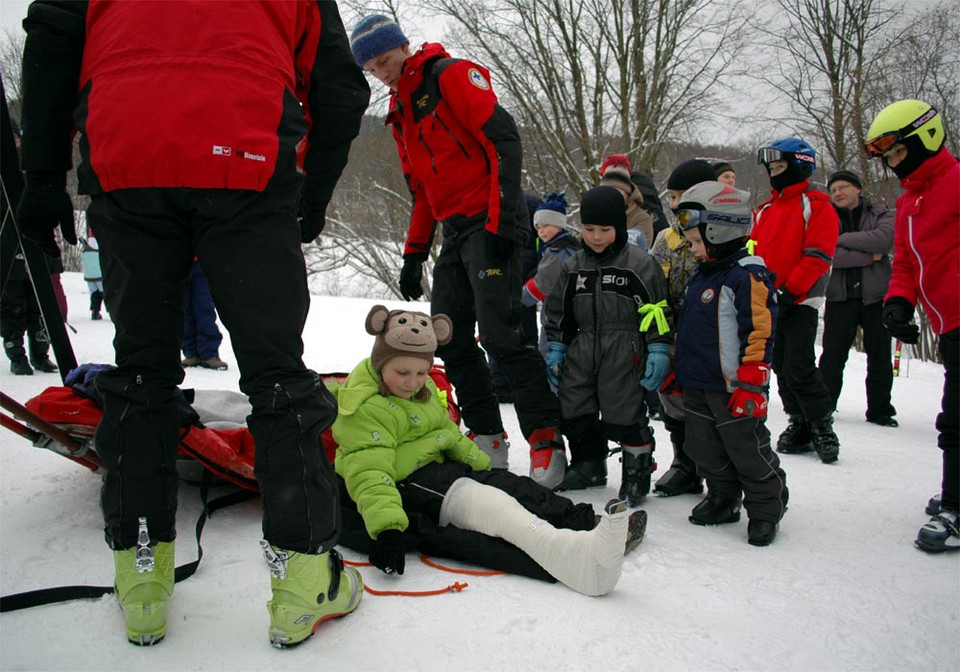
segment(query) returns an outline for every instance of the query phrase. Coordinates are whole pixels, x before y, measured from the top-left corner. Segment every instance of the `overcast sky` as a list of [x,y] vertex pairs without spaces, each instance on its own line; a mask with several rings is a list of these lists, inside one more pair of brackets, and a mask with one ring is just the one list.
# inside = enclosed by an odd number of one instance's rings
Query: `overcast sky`
[[30,0],[0,0],[0,27],[4,30],[12,29],[18,31],[22,30],[21,22],[26,15]]

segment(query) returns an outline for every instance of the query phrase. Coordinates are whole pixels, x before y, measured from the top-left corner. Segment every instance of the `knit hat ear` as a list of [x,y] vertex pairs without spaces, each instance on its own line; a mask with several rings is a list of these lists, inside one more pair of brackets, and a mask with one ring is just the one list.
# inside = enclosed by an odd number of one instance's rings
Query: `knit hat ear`
[[371,353],[371,363],[378,372],[392,358],[400,356],[420,358],[432,365],[437,347],[449,342],[452,335],[452,322],[448,316],[441,314],[431,317],[424,313],[405,310],[388,311],[383,305],[375,305],[366,318],[366,326],[368,333],[375,334],[376,338]]
[[564,193],[556,192],[551,192],[545,196],[545,201],[539,206],[534,214],[533,220],[534,226],[539,224],[556,226],[562,228],[568,228],[567,215],[567,204]]
[[368,61],[381,55],[389,50],[409,44],[409,40],[402,31],[396,22],[384,15],[375,14],[364,18],[358,23],[351,34],[350,43],[352,53],[357,64],[361,66]]

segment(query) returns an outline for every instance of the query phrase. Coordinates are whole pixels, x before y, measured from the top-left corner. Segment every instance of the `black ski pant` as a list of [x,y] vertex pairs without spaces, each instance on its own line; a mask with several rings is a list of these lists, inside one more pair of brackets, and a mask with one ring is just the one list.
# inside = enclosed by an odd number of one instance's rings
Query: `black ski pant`
[[3,340],[4,349],[10,361],[27,356],[24,345],[24,334],[26,334],[30,360],[35,361],[43,360],[47,357],[50,345],[38,302],[22,256],[18,253],[14,260],[0,299],[0,336]]
[[697,465],[698,473],[705,478],[710,494],[725,498],[737,498],[743,492],[743,504],[750,519],[777,523],[785,513],[789,495],[785,475],[777,455],[771,449],[770,434],[765,424],[765,418],[745,417],[733,418],[727,408],[730,398],[730,393],[692,388],[684,388],[686,435],[685,450]]
[[[526,509],[557,528],[590,531],[596,524],[594,509],[588,503],[577,504],[528,478],[503,470],[475,471],[463,463],[447,462],[427,464],[397,484],[410,524],[404,534],[408,550],[415,549],[424,554],[458,559],[494,569],[553,582],[554,578],[523,551],[503,539],[449,525],[440,527],[439,518],[444,496],[454,481],[465,477],[501,490],[512,496]],[[347,493],[345,483],[340,478],[343,528],[340,540],[343,545],[362,553],[370,553],[374,543],[367,533],[362,517]]]
[[788,304],[780,306],[776,327],[772,361],[773,368],[777,376],[778,389],[784,410],[788,415],[802,415],[806,421],[813,422],[824,418],[833,411],[833,402],[817,367],[814,347],[817,333],[818,311],[811,306]]
[[824,383],[829,391],[834,411],[842,390],[844,369],[858,326],[862,327],[863,343],[867,361],[866,388],[867,401],[866,418],[871,419],[886,416],[891,417],[897,413],[891,403],[891,392],[893,381],[893,372],[891,352],[891,336],[882,323],[883,302],[864,305],[861,299],[844,301],[828,301],[825,308],[821,355],[818,367]]
[[942,505],[955,511],[960,510],[960,329],[940,335],[939,346],[944,366],[944,384],[941,408],[936,420],[936,427],[939,433],[938,444],[942,451],[942,482],[941,497]]
[[[468,232],[459,233],[448,227],[444,227],[444,240],[434,270],[431,312],[448,314],[452,322],[452,341],[436,350],[441,357],[460,404],[465,426],[479,434],[493,434],[504,430],[498,404],[494,393],[491,374],[484,351],[496,360],[507,376],[516,396],[515,406],[522,433],[526,439],[537,429],[558,427],[560,416],[559,402],[548,386],[544,361],[536,347],[525,342],[520,330],[521,305],[520,248],[519,244],[510,259],[497,268],[489,263],[484,230],[478,225]],[[475,336],[477,329],[483,350],[478,346]]]
[[98,375],[97,384],[104,397],[104,414],[96,436],[97,449],[106,464],[101,497],[107,543],[116,550],[136,544],[138,517],[146,517],[151,539],[170,542],[176,535],[178,418],[176,389],[184,377],[179,358],[184,324],[184,298],[194,255],[198,253],[223,324],[229,330],[240,373],[240,389],[251,398],[252,413],[246,421],[256,445],[255,470],[262,496],[264,537],[275,546],[295,552],[320,553],[336,545],[339,521],[336,480],[320,443],[320,435],[336,418],[336,403],[317,374],[304,368],[302,335],[310,302],[295,210],[297,189],[275,192],[150,188],[121,190],[94,197],[87,214],[100,240],[106,304],[116,326],[114,344],[117,368]]

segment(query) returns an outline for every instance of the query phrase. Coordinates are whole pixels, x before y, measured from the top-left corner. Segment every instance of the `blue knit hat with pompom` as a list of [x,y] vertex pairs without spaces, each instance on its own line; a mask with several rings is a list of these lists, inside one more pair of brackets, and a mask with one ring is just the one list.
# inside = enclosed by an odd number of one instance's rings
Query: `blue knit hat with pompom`
[[551,192],[545,196],[544,203],[540,205],[534,214],[533,220],[534,226],[539,224],[556,226],[562,228],[568,228],[567,217],[567,204],[564,193],[556,192]]

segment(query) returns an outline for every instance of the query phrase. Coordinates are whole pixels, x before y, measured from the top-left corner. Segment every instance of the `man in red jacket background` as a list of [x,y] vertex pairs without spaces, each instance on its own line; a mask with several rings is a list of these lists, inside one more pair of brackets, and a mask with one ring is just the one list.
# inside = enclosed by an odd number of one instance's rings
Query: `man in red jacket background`
[[105,401],[95,447],[107,466],[101,494],[106,540],[114,554],[116,595],[124,612],[129,641],[152,646],[165,636],[167,605],[173,590],[178,476],[180,349],[183,334],[185,293],[194,255],[198,254],[223,323],[230,332],[244,391],[253,406],[247,423],[256,445],[256,470],[263,510],[263,551],[271,571],[270,640],[278,648],[303,642],[321,621],[356,609],[364,588],[358,572],[343,565],[335,549],[339,532],[337,486],[319,439],[336,418],[336,402],[316,373],[304,367],[302,333],[310,301],[301,246],[321,233],[328,204],[369,100],[369,86],[353,61],[336,3],[304,0],[232,2],[129,2],[36,0],[28,11],[23,61],[22,152],[25,187],[17,214],[22,235],[55,254],[54,228],[72,226],[73,208],[64,184],[71,165],[73,119],[80,133],[79,192],[92,195],[87,217],[98,233],[107,307],[116,326],[116,368],[100,373],[95,382]]
[[784,138],[758,150],[758,163],[765,166],[770,177],[771,198],[758,207],[751,236],[755,242],[754,253],[764,259],[768,268],[775,273],[779,312],[776,328],[772,363],[778,379],[778,389],[789,423],[777,442],[777,452],[796,453],[814,450],[825,464],[838,460],[840,444],[833,428],[833,402],[816,364],[815,351],[819,307],[823,304],[839,232],[838,216],[825,193],[811,189],[809,180],[816,167],[816,151],[800,138]]
[[413,197],[413,210],[405,247],[399,287],[404,300],[417,300],[422,294],[422,265],[429,255],[437,221],[442,225],[443,242],[434,270],[431,312],[448,314],[453,323],[453,340],[438,349],[462,407],[463,418],[473,440],[491,457],[493,468],[508,468],[508,457],[501,416],[486,358],[474,339],[477,326],[482,348],[502,366],[515,390],[518,421],[531,449],[531,478],[552,489],[561,485],[567,461],[559,428],[560,410],[556,397],[549,390],[544,362],[537,349],[526,345],[520,332],[521,295],[520,253],[529,227],[520,184],[522,155],[520,137],[514,120],[498,103],[487,69],[467,60],[451,58],[440,43],[426,43],[414,53],[407,38],[393,19],[378,14],[362,18],[350,35],[355,61],[392,91],[386,123],[392,127],[402,167]]
[[879,113],[869,129],[865,149],[870,156],[879,158],[900,180],[904,191],[897,201],[892,275],[884,303],[883,320],[891,335],[913,345],[919,340],[919,329],[913,322],[914,306],[920,301],[934,331],[938,335],[945,380],[940,413],[937,417],[938,443],[942,451],[942,478],[940,495],[931,499],[926,511],[933,518],[919,530],[915,545],[928,553],[959,550],[958,511],[960,507],[960,337],[960,174],[960,161],[944,146],[945,134],[941,117],[935,108],[925,102],[909,99],[892,103]]

